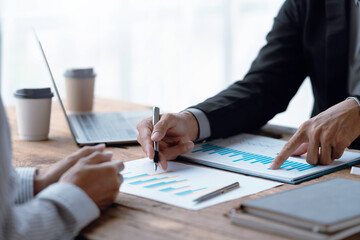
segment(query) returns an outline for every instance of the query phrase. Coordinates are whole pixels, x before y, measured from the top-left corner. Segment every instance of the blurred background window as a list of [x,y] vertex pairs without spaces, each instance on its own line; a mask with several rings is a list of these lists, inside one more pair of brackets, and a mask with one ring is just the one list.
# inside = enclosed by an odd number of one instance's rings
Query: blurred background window
[[[235,81],[243,78],[260,49],[265,43],[265,37],[272,25],[275,17],[284,0],[194,0],[190,1],[176,0],[97,0],[91,1],[79,0],[73,1],[65,0],[59,1],[37,0],[2,0],[2,73],[1,94],[6,105],[13,105],[13,93],[17,88],[47,87],[52,85],[38,46],[32,33],[32,28],[35,28],[42,42],[55,77],[64,96],[64,81],[63,74],[66,68],[83,67],[94,67],[97,74],[95,95],[99,97],[123,100],[143,104],[160,106],[163,111],[178,111],[204,100],[220,91]],[[271,123],[297,127],[309,117],[313,101],[309,80],[306,80],[291,103],[287,111],[276,116]]]

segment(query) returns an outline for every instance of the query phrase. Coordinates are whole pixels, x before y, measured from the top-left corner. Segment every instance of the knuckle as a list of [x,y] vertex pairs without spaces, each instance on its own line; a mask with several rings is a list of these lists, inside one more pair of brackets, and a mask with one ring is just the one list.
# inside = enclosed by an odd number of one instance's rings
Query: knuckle
[[320,127],[314,127],[312,131],[313,132],[313,136],[315,139],[319,139],[320,136],[322,132],[322,128]]
[[281,152],[286,152],[290,151],[291,147],[291,143],[289,142],[287,142],[283,147],[283,151]]
[[92,156],[94,158],[98,158],[103,156],[103,153],[99,152],[94,152]]
[[328,142],[331,141],[332,135],[330,132],[326,131],[322,134],[324,135],[322,136],[324,141]]
[[344,139],[342,142],[343,149],[344,149],[350,146],[352,142],[353,141],[351,141],[348,139]]
[[341,158],[344,152],[343,150],[338,152],[337,152],[335,157],[334,155],[334,159],[338,159]]
[[121,184],[124,180],[123,176],[120,174],[118,177],[118,182]]
[[86,146],[82,148],[82,152],[86,154],[91,153],[92,149],[90,148],[92,147]]
[[144,120],[140,121],[136,126],[138,131],[140,132],[141,129],[143,124],[144,124]]
[[151,141],[150,136],[146,135],[140,135],[142,136],[139,135],[141,143],[142,142],[144,142]]
[[310,124],[310,121],[308,120],[306,121],[300,125],[299,130],[300,131],[305,131],[309,128]]
[[118,168],[117,169],[118,171],[122,171],[124,168],[124,164],[122,163],[120,164],[118,164]]
[[343,148],[344,144],[345,146],[344,142],[339,139],[336,139],[334,142],[334,146],[337,148]]
[[109,175],[110,176],[117,174],[117,170],[114,166],[110,165],[111,166],[106,166],[105,169],[105,174]]
[[118,193],[117,192],[120,186],[120,183],[119,182],[115,180],[114,182],[113,180],[113,183],[111,187],[111,189],[114,193]]
[[68,162],[69,161],[72,162],[76,159],[78,158],[73,154],[67,157]]
[[162,115],[162,118],[168,121],[168,120],[172,120],[173,118],[173,114],[169,113],[166,113]]
[[165,160],[165,161],[169,160],[173,160],[178,156],[175,153],[167,148],[163,149],[162,149],[160,153],[160,158]]

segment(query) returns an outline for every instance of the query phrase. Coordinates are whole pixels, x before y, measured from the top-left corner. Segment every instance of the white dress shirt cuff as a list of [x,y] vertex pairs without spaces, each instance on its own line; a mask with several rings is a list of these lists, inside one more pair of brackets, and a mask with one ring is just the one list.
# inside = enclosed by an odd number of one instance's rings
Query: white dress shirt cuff
[[204,112],[198,109],[194,108],[189,108],[185,110],[188,111],[192,113],[195,117],[198,123],[199,129],[199,136],[197,140],[195,141],[200,141],[210,137],[211,136],[211,132],[209,120],[208,119]]
[[42,191],[37,195],[38,198],[50,200],[55,202],[67,209],[73,216],[76,222],[76,232],[78,232],[87,225],[94,220],[100,216],[100,211],[96,204],[92,200],[82,189],[72,184],[68,183],[56,183],[51,185]]
[[360,102],[358,98],[356,97],[348,97],[345,99],[352,99],[357,102],[360,107]]
[[16,173],[18,174],[20,187],[17,188],[17,192],[15,202],[18,203],[23,203],[32,199],[34,195],[34,178],[36,170],[36,168],[32,168],[28,167],[30,168],[16,168]]

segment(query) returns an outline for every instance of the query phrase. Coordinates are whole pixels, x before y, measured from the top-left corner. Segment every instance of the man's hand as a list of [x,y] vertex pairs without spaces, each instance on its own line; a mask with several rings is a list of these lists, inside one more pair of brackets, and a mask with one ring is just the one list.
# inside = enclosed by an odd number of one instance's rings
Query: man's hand
[[298,130],[290,140],[285,145],[279,154],[273,161],[270,167],[272,169],[278,169],[286,160],[291,155],[299,156],[306,153],[307,153],[306,160],[308,163],[313,165],[320,164],[327,165],[332,163],[336,159],[341,157],[346,147],[348,147],[360,134],[360,116],[359,105],[353,99],[349,99],[337,104],[302,124]]
[[159,154],[159,161],[163,169],[167,169],[167,160],[174,160],[176,157],[193,149],[194,145],[193,141],[195,141],[198,135],[198,126],[197,121],[193,115],[189,112],[185,111],[184,112],[178,113],[163,114],[159,122],[153,128],[152,123],[152,119],[150,118],[145,119],[138,124],[137,127],[139,134],[137,140],[141,145],[143,150],[151,160],[154,158],[154,151],[153,142],[155,141],[159,142],[160,153]]
[[35,195],[44,189],[51,184],[57,182],[60,178],[63,173],[64,173],[80,160],[80,159],[88,156],[96,152],[103,152],[105,148],[105,144],[100,144],[95,146],[91,146],[84,147],[66,158],[58,162],[52,166],[45,172],[37,172],[34,179],[34,195]]
[[98,152],[98,151],[82,158],[60,178],[60,182],[66,182],[71,183],[83,189],[99,208],[101,211],[113,203],[119,191],[119,188],[124,179],[119,172],[124,169],[123,161],[115,161],[111,162],[112,154],[111,152]]

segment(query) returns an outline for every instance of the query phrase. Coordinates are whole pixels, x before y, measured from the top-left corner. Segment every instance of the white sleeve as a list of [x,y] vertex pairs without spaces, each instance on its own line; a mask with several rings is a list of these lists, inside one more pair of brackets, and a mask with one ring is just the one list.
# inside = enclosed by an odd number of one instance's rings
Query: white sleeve
[[196,138],[196,141],[200,141],[210,137],[211,135],[211,130],[209,121],[207,117],[204,112],[198,109],[194,108],[189,108],[185,111],[191,112],[195,117],[198,123],[199,129],[199,136],[197,140]]
[[[16,204],[15,200],[20,193],[24,193],[23,200],[30,198],[33,189],[23,190],[16,190],[20,186],[32,188],[33,180],[29,179],[33,176],[33,170],[25,170],[24,176],[26,180],[21,180],[13,168],[11,164],[12,155],[11,150],[11,142],[10,133],[3,105],[0,96],[0,196],[0,239],[12,240],[55,239],[71,239],[78,234],[81,229],[93,220],[99,216],[100,212],[96,205],[87,195],[84,191],[74,185],[65,183],[57,183],[52,185],[45,189],[34,198],[22,204]],[[25,183],[21,184],[21,181]]]
[[34,195],[34,177],[36,172],[36,168],[32,168],[26,167],[28,168],[17,168],[15,169],[19,180],[16,188],[15,203],[23,203],[32,199],[33,199]]
[[71,239],[77,235],[81,229],[99,216],[99,210],[92,200],[79,188],[71,184],[63,183],[57,183],[50,186],[38,194],[34,199],[23,204],[15,205],[11,205],[8,201],[8,206],[4,206],[3,200],[0,212],[1,223],[0,239],[16,240],[25,239]]

